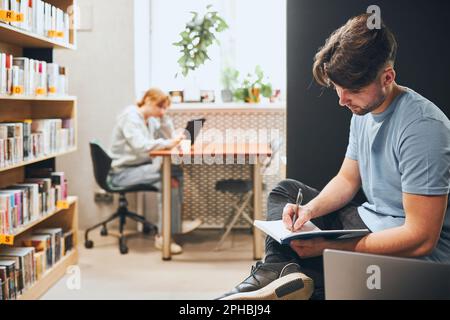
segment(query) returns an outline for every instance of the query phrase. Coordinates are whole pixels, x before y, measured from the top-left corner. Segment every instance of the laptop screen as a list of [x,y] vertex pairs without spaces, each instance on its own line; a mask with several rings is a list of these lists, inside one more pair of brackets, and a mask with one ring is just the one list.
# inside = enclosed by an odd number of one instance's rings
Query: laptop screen
[[325,296],[327,300],[373,300],[448,299],[450,295],[450,265],[426,261],[418,259],[411,259],[333,250],[325,250],[324,255]]
[[191,145],[194,145],[195,141],[197,138],[206,121],[206,119],[204,118],[199,118],[201,119],[196,119],[189,121],[186,127],[186,130],[191,140]]

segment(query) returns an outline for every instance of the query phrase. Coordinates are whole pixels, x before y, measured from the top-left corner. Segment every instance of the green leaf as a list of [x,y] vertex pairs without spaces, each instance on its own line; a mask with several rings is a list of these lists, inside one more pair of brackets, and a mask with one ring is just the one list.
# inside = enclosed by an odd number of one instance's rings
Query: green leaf
[[233,94],[236,100],[241,101],[245,101],[248,96],[248,90],[244,88],[240,88],[236,90],[235,90],[234,94]]
[[190,35],[189,32],[185,31],[184,30],[181,34],[180,32],[180,36],[185,40],[189,40],[190,39]]
[[184,65],[186,63],[187,59],[187,58],[184,54],[178,61],[178,62],[180,65]]
[[261,67],[258,64],[255,69],[255,73],[260,81],[261,80],[262,80],[264,76],[264,74]]
[[271,84],[265,84],[267,85],[262,85],[261,89],[261,93],[264,97],[269,98],[271,97],[273,92]]
[[198,55],[196,55],[194,59],[195,63],[196,68],[197,67],[202,64],[202,58]]
[[179,51],[183,54],[178,60],[182,73],[186,76],[190,70],[195,70],[207,60],[211,60],[207,53],[208,48],[215,43],[221,45],[217,38],[216,34],[223,31],[229,27],[221,16],[220,18],[218,11],[211,11],[212,5],[207,5],[207,11],[201,18],[195,10],[191,12],[192,16],[190,21],[187,22],[184,29],[180,34],[181,40],[172,44],[172,45],[183,48]]

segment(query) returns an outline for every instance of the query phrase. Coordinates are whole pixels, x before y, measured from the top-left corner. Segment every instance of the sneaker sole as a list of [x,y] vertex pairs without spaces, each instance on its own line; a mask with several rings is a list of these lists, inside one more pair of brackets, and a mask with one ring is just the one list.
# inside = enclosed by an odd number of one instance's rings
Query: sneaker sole
[[308,300],[311,296],[313,294],[314,288],[313,280],[302,273],[293,273],[276,280],[272,282],[268,285],[256,291],[238,293],[225,297],[220,300]]
[[[183,253],[183,249],[176,251],[175,250],[171,250],[171,255],[178,255]],[[162,246],[156,245],[156,244],[154,245],[155,249],[156,249],[160,251],[162,251]]]
[[188,229],[180,231],[182,232],[180,233],[184,235],[190,233],[199,228],[203,223],[204,222],[200,221],[198,223],[192,226]]

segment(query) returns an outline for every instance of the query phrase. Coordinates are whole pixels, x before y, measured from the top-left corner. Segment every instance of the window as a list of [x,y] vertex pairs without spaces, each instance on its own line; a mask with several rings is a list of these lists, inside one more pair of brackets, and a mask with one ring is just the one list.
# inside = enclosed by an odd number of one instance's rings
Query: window
[[[167,91],[172,90],[183,90],[188,82],[194,81],[199,89],[210,90],[216,90],[216,95],[222,88],[220,80],[222,69],[226,66],[234,67],[241,73],[240,79],[249,72],[253,73],[256,65],[260,65],[272,84],[274,89],[281,89],[284,96],[286,88],[286,0],[152,0],[151,7],[151,43],[150,82],[152,86],[157,86]],[[179,34],[192,16],[189,11],[205,12],[207,4],[212,4],[229,25],[229,29],[218,35],[221,46],[213,45],[208,52],[210,59],[186,79],[182,76],[177,62],[180,56],[179,49],[172,44],[179,40]],[[179,73],[178,78],[174,76]]]

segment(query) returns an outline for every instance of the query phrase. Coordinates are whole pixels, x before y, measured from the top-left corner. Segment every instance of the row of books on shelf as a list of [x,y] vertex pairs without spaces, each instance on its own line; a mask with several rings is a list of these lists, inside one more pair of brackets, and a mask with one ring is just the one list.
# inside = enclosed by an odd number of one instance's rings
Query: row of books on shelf
[[65,232],[62,228],[47,228],[34,230],[32,234],[24,237],[20,240],[17,247],[4,247],[0,248],[0,300],[15,300],[35,283],[41,279],[45,274],[50,269],[73,249],[74,241],[74,233],[70,230]]
[[67,151],[75,146],[75,131],[73,119],[39,119],[37,120],[26,120],[23,122],[0,123],[0,168],[18,164],[54,154]]
[[0,53],[0,95],[14,95],[35,97],[50,96],[48,97],[59,96],[63,96],[68,95],[68,81],[65,68],[55,63],[49,63],[24,57],[14,57],[12,54]]
[[27,179],[22,183],[15,184],[0,190],[0,234],[11,235],[29,224],[39,220],[49,214],[53,213],[57,209],[58,205],[67,201],[68,194],[67,189],[67,181],[63,172],[46,172],[42,174],[37,174],[33,171],[27,174]]
[[63,11],[63,10],[41,0],[0,0],[0,21],[2,22],[35,34],[41,36],[46,37],[52,40],[66,44],[69,44],[70,39],[69,34],[71,26],[71,17],[69,13]]

